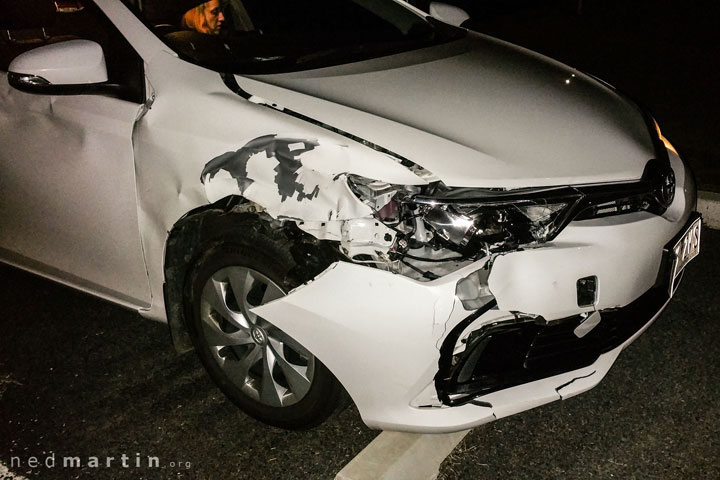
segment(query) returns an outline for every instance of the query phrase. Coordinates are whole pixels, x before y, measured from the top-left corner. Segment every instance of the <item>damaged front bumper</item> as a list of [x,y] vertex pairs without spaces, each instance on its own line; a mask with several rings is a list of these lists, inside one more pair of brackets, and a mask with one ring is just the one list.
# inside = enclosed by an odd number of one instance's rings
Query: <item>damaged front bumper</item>
[[[593,364],[604,354],[615,350],[644,328],[657,312],[661,311],[670,299],[667,282],[662,282],[623,308],[577,315],[549,322],[541,317],[518,316],[512,320],[485,325],[468,336],[465,349],[461,354],[453,354],[460,330],[445,337],[441,351],[440,363],[435,385],[440,399],[444,405],[455,406],[472,402],[476,404],[490,403],[479,399],[490,393],[570,371],[578,370]],[[490,302],[487,307],[495,306],[495,302]]]
[[[429,432],[458,431],[588,390],[601,381],[621,351],[657,317],[669,300],[669,274],[663,251],[691,220],[695,199],[693,180],[684,174],[678,158],[673,158],[679,178],[676,200],[662,217],[644,211],[570,223],[553,241],[538,247],[488,256],[437,279],[423,282],[382,270],[345,262],[335,263],[315,279],[275,301],[259,307],[253,311],[279,327],[308,348],[333,372],[350,394],[368,426],[382,429]],[[483,306],[472,307],[458,295],[458,284],[481,271],[485,272]],[[594,276],[594,301],[584,307],[578,295],[578,280]]]
[[[699,245],[700,215],[694,212],[678,235],[665,245],[658,274],[654,285],[639,297],[622,308],[608,308],[548,321],[541,316],[532,316],[516,312],[513,319],[486,324],[464,336],[468,325],[498,305],[493,298],[453,328],[443,341],[440,351],[439,369],[435,379],[436,390],[443,405],[456,406],[468,403],[483,404],[479,398],[490,393],[592,365],[600,356],[619,347],[646,327],[651,319],[668,303],[682,276],[682,272],[677,270],[675,259],[677,247],[687,237]],[[590,297],[583,291],[587,284],[587,279],[579,279],[577,283],[578,306],[583,304],[581,299]],[[591,293],[597,294],[597,277],[593,277]]]

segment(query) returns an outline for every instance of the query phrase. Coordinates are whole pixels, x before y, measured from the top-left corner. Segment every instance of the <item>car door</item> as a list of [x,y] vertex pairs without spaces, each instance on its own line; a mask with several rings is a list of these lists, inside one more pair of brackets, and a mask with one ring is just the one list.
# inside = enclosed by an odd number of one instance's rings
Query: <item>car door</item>
[[[0,52],[25,50],[29,47],[76,38],[93,40],[102,47],[107,65],[109,81],[123,86],[122,93],[113,97],[105,94],[49,95],[24,93],[10,86],[4,71],[0,77],[0,259],[129,306],[144,307],[150,304],[150,292],[138,224],[132,133],[136,120],[143,110],[145,100],[143,66],[141,59],[104,15],[90,1],[76,2],[79,8],[57,13],[50,25],[42,25],[42,35],[34,39],[27,24],[17,36],[12,32],[3,37],[4,47]],[[0,69],[7,69],[8,58],[3,58]],[[33,2],[28,0],[27,7],[32,12]]]

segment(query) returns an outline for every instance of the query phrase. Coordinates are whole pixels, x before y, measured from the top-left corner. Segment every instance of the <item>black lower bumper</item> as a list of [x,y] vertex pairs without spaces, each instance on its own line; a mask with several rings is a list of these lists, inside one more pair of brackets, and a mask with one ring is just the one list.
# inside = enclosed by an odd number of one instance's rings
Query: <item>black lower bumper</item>
[[434,380],[440,399],[444,404],[453,406],[466,403],[482,395],[588,366],[595,362],[601,355],[618,347],[646,325],[668,300],[667,288],[654,287],[629,305],[619,309],[601,311],[601,322],[582,338],[576,337],[575,330],[586,318],[579,315],[558,320],[548,324],[541,318],[527,318],[487,325],[471,333],[467,340],[465,351],[446,359]]

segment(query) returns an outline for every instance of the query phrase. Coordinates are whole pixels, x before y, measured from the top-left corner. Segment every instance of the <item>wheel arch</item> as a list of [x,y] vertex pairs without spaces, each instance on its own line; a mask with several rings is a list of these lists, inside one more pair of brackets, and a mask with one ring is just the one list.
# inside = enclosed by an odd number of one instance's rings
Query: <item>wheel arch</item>
[[189,211],[175,223],[169,233],[165,246],[163,271],[164,275],[163,291],[165,308],[173,346],[178,353],[183,353],[194,349],[188,332],[184,298],[188,277],[205,250],[215,243],[220,243],[248,228],[263,229],[285,237],[293,243],[288,252],[297,266],[293,269],[291,282],[300,284],[313,278],[324,270],[330,264],[340,259],[337,249],[332,247],[331,242],[321,241],[299,229],[293,221],[280,221],[271,217],[259,206],[238,195],[231,195],[211,204],[201,206]]

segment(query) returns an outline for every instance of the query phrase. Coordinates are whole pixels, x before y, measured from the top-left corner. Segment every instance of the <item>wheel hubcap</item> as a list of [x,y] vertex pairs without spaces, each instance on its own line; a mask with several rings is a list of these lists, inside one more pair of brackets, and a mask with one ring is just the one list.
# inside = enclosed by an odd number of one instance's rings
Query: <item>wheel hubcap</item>
[[251,328],[251,336],[254,342],[259,345],[265,345],[267,342],[267,338],[266,334],[262,328],[256,327]]
[[230,380],[244,393],[262,404],[277,407],[289,406],[301,400],[308,392],[313,379],[315,360],[310,352],[284,332],[266,320],[250,312],[253,308],[284,296],[283,290],[266,276],[254,270],[239,266],[222,268],[205,283],[201,298],[200,315],[203,335],[215,360]]

